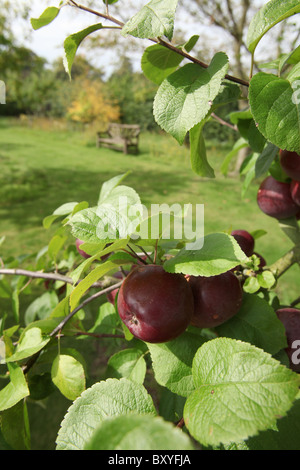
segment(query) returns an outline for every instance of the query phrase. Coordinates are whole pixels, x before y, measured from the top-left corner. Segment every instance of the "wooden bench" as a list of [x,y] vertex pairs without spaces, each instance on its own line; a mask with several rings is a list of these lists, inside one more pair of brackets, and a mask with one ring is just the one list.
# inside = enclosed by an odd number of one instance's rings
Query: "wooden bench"
[[103,146],[108,148],[112,148],[116,150],[123,150],[124,154],[128,154],[130,151],[134,151],[137,155],[138,151],[138,147],[140,130],[140,125],[128,125],[126,124],[110,123],[106,132],[97,132],[97,147]]

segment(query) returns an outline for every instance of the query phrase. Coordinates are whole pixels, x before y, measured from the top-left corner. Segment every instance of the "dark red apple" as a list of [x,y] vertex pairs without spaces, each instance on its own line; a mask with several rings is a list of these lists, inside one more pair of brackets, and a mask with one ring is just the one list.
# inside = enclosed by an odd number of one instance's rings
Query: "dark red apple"
[[275,218],[279,220],[295,216],[299,211],[299,207],[292,198],[290,188],[290,183],[281,182],[276,180],[271,176],[268,176],[260,185],[257,196],[257,202],[261,210],[267,215]]
[[138,267],[129,273],[120,288],[117,304],[119,316],[134,336],[144,341],[151,343],[158,343],[170,341],[182,334],[190,323],[193,313],[194,306],[192,290],[184,275],[180,274],[167,273],[161,265],[155,265],[151,264]]
[[[288,347],[285,349],[290,361],[290,368],[296,372],[300,372],[300,363],[297,364],[298,360],[300,361],[300,310],[295,308],[283,308],[276,311],[277,316],[284,326],[286,334]],[[292,344],[296,341],[299,341],[299,344]],[[299,351],[297,354],[297,350]]]
[[253,254],[254,249],[255,241],[251,234],[248,231],[244,230],[234,230],[230,233],[235,239],[240,246],[243,252],[249,257]]
[[239,280],[236,275],[229,271],[222,274],[210,277],[194,276],[190,276],[189,281],[194,297],[194,314],[191,321],[191,325],[201,328],[212,328],[220,325],[234,316],[239,310],[242,303],[243,291]]
[[299,213],[300,211],[300,182],[293,179],[290,185],[291,196],[293,200],[299,207]]
[[295,152],[291,152],[286,150],[280,150],[280,164],[286,175],[295,180],[296,180],[300,181],[300,155]]

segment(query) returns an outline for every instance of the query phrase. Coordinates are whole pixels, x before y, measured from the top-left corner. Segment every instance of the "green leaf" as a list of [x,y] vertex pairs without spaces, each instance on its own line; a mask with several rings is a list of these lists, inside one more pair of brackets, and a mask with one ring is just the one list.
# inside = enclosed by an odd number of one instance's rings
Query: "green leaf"
[[92,333],[105,334],[116,333],[116,328],[121,322],[120,317],[116,313],[115,307],[110,302],[106,302],[100,306],[99,311],[95,319],[95,323],[88,331]]
[[2,279],[0,279],[0,297],[3,298],[10,298],[12,294],[12,290],[10,285],[8,281],[4,278]]
[[60,9],[56,7],[48,7],[41,15],[39,18],[31,18],[31,24],[34,30],[36,30],[49,24],[57,17],[60,11]]
[[107,200],[113,192],[113,191],[117,186],[121,184],[121,182],[132,172],[130,171],[129,171],[124,174],[121,174],[114,177],[107,181],[106,181],[102,184],[99,196],[98,205],[107,201]]
[[177,428],[172,424],[165,421],[160,417],[155,417],[148,415],[145,416],[133,414],[129,416],[117,416],[102,422],[85,446],[84,450],[120,450],[124,451],[131,450],[141,450],[145,451],[150,450],[194,450],[194,447],[189,437],[181,430]]
[[70,400],[75,400],[85,389],[85,375],[83,366],[80,361],[79,361],[72,356],[71,355],[59,354],[55,359],[52,365],[51,371],[52,381],[58,388],[63,395]]
[[48,247],[48,253],[51,259],[55,262],[58,254],[59,252],[62,248],[67,239],[67,237],[65,237],[58,235],[54,235],[50,241]]
[[105,248],[101,249],[99,252],[87,259],[82,262],[71,274],[74,284],[76,284],[85,271],[90,268],[90,267],[95,260],[99,260],[103,256],[123,248],[127,245],[127,240],[126,240],[120,239],[122,240],[118,240]]
[[271,165],[279,151],[278,147],[270,143],[267,143],[264,149],[258,158],[255,164],[255,177],[258,178],[262,176],[266,173],[267,173]]
[[19,450],[30,450],[30,432],[28,414],[26,401],[24,400],[19,402],[14,406],[6,410],[1,413],[1,430],[4,438],[6,442],[10,445],[12,449]]
[[50,340],[50,337],[43,335],[41,329],[36,327],[34,327],[29,329],[21,336],[20,341],[17,346],[16,351],[10,357],[6,358],[6,362],[12,362],[19,361],[23,359],[31,356],[40,351],[43,347],[47,345]]
[[171,258],[164,263],[164,267],[167,272],[188,274],[192,275],[211,276],[217,275],[225,272],[235,267],[245,261],[246,256],[242,251],[235,239],[231,236],[225,233],[214,233],[204,237],[203,248],[196,250],[181,249],[173,258]]
[[267,270],[266,270],[261,273],[258,273],[257,276],[258,281],[261,287],[266,289],[270,289],[275,285],[276,281],[276,280],[272,272]]
[[25,397],[29,395],[29,391],[26,380],[21,367],[14,363],[8,363],[8,368],[10,380],[9,384],[4,387],[0,392],[0,411],[2,411],[12,407]]
[[250,83],[249,98],[252,113],[260,131],[266,139],[277,147],[300,153],[300,101],[294,100],[294,90],[290,81],[283,79],[271,74],[259,72],[252,79]]
[[248,29],[246,44],[250,52],[253,53],[262,37],[273,27],[278,23],[300,12],[300,7],[299,0],[285,0],[283,3],[282,0],[271,0],[258,11],[252,19]]
[[190,130],[189,134],[190,138],[191,160],[191,166],[193,171],[200,176],[205,177],[214,178],[215,174],[213,169],[208,162],[207,157],[205,142],[203,135],[203,128],[207,120],[204,120],[198,124]]
[[262,432],[257,436],[249,438],[245,443],[247,450],[279,450],[283,451],[288,450],[300,450],[299,436],[300,434],[300,401],[298,398],[293,405],[286,416],[279,420],[278,420],[276,429]]
[[160,396],[159,409],[159,415],[167,421],[171,421],[172,423],[177,422],[182,418],[183,414],[183,410],[186,399],[185,397],[182,397],[172,392],[166,388],[163,388]]
[[36,298],[27,308],[25,312],[25,321],[26,325],[28,325],[35,320],[36,317],[43,319],[48,317],[52,312],[58,303],[58,298],[55,291],[50,292],[46,292],[39,297]]
[[195,389],[192,376],[192,362],[195,354],[198,349],[206,340],[205,338],[187,331],[177,338],[166,343],[155,344],[153,343],[147,345],[150,351],[155,379],[161,385],[180,396],[186,397]]
[[52,214],[48,216],[43,219],[43,227],[47,229],[54,223],[54,221],[63,216],[64,216],[76,213],[78,210],[82,210],[88,207],[88,203],[86,201],[80,202],[82,203],[72,202],[66,203],[57,208]]
[[213,58],[208,68],[204,69],[197,64],[187,64],[167,77],[162,83],[159,88],[154,101],[154,116],[156,121],[165,131],[169,133],[181,144],[183,143],[186,133],[205,118],[213,105],[213,101],[219,93],[222,82],[228,70],[228,58],[225,53],[219,52]]
[[144,353],[138,349],[132,348],[119,351],[109,358],[107,365],[107,372],[106,370],[107,377],[118,378],[124,377],[128,379],[141,384],[144,382],[146,371],[146,363],[144,357],[143,358]]
[[107,273],[115,268],[115,264],[110,262],[111,261],[107,261],[94,269],[75,287],[70,296],[70,305],[71,311],[75,309],[84,293],[97,281]]
[[140,38],[156,38],[161,36],[165,36],[170,40],[172,39],[174,26],[174,18],[178,1],[179,0],[151,0],[135,15],[125,24],[122,30],[122,34],[126,36],[127,34]]
[[236,141],[232,149],[225,157],[223,162],[221,166],[221,171],[225,176],[228,174],[229,168],[230,163],[233,157],[238,154],[239,151],[243,148],[247,147],[248,145],[244,138],[241,137],[241,138]]
[[257,278],[255,277],[248,277],[245,281],[243,285],[243,288],[244,292],[251,294],[255,293],[256,292],[260,289],[260,284]]
[[111,242],[120,239],[125,239],[131,234],[142,219],[140,213],[142,209],[140,197],[135,190],[127,186],[119,185],[111,189],[100,195],[100,201],[96,207],[85,209],[73,215],[68,222],[71,227],[72,233],[75,237],[87,242],[94,243],[98,243],[102,241]]
[[253,294],[244,294],[242,306],[237,314],[229,320],[216,328],[218,335],[235,339],[239,339],[249,343],[273,355],[282,349],[287,347],[287,343],[285,334],[285,330],[282,323],[278,318],[273,308],[263,299]]
[[298,393],[299,383],[298,375],[279,363],[267,353],[247,343],[227,338],[217,338],[205,343],[196,353],[193,363],[193,375],[196,390],[187,399],[184,410],[184,417],[186,426],[192,436],[202,444],[215,446],[223,443],[238,442],[256,434],[260,431],[275,427],[277,418],[285,415],[291,407]]
[[66,38],[64,42],[65,60],[64,65],[65,63],[65,68],[71,79],[71,71],[75,56],[78,49],[83,40],[90,34],[103,28],[102,23],[98,23],[88,27],[81,31],[73,34]]
[[115,379],[109,379],[95,384],[84,392],[70,407],[61,425],[57,438],[57,450],[82,450],[102,421],[110,417],[128,414],[132,415],[132,412],[143,414],[157,415],[151,396],[147,392],[144,386],[133,382],[125,378],[119,380]]
[[[151,46],[150,46],[145,50],[141,60],[141,65],[144,75],[155,84],[160,85],[167,76],[176,71],[177,68],[184,59],[184,57],[178,53],[160,44],[156,44]],[[182,49],[188,52],[192,49],[198,40],[199,36],[196,35],[191,37],[187,43],[181,46],[177,46],[179,50]]]

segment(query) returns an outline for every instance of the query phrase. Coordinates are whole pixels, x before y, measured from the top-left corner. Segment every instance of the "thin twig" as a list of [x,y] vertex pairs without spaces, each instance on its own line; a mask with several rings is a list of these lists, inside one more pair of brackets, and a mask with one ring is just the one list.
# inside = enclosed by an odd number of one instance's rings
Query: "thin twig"
[[[60,281],[69,284],[74,285],[74,282],[72,278],[63,275],[58,273],[47,273],[40,271],[31,271],[23,269],[16,269],[4,268],[0,270],[0,275],[12,275],[25,276],[30,278],[43,279],[47,280]],[[91,286],[92,288],[99,287],[103,287],[103,282],[99,281],[101,282],[96,282]],[[76,284],[82,281],[79,280]]]
[[77,7],[79,9],[87,12],[102,18],[105,19],[106,19],[122,27],[124,26],[124,23],[120,21],[106,13],[107,14],[101,13],[85,6],[77,3],[73,0],[69,0],[69,5]]
[[[96,293],[86,299],[65,317],[52,331],[49,335],[52,338],[59,334],[64,327],[73,316],[86,305],[92,301],[109,292],[121,286],[123,281],[121,281],[111,286]],[[28,360],[22,367],[23,373],[26,374],[31,368],[35,363],[41,354],[42,350],[40,350],[28,359]],[[80,334],[84,334],[81,331]]]
[[147,264],[147,262],[140,257],[128,244],[128,248],[132,251],[130,251],[123,249],[123,251],[130,255],[137,260],[143,263],[143,264]]
[[211,113],[211,116],[217,121],[221,124],[235,131],[239,131],[238,130],[237,126],[231,124],[225,121],[214,113]]
[[147,257],[152,264],[153,262],[153,260],[152,259],[145,249],[141,246],[138,246],[137,244],[137,246]]
[[45,273],[41,271],[31,271],[23,269],[16,269],[2,268],[4,269],[0,269],[0,276],[1,274],[8,275],[15,275],[24,276],[32,278],[37,278],[57,281],[61,281],[69,284],[73,284],[74,282],[72,278],[62,275],[58,273]]
[[[160,38],[149,38],[150,41],[157,43],[181,55],[194,63],[199,65],[204,68],[208,68],[209,65],[192,56],[185,51],[181,49],[176,47]],[[124,23],[113,17],[108,14],[101,13],[85,6],[77,3],[73,0],[69,0],[69,5],[77,7],[77,8],[97,16],[110,21],[116,24],[121,27],[123,27]],[[228,80],[243,86],[248,87],[250,86],[249,82],[240,78],[226,74],[225,77]]]
[[58,332],[62,330],[63,328],[74,315],[85,306],[92,301],[98,298],[103,295],[108,293],[115,289],[119,288],[122,284],[123,281],[121,281],[100,291],[94,294],[86,299],[65,317],[63,319],[54,329],[50,334],[49,336],[51,337],[55,336]]

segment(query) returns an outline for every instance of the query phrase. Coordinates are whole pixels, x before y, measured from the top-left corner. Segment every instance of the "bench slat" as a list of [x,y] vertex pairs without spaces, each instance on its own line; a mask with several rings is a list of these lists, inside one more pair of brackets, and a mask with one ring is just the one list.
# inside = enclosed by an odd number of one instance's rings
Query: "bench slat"
[[[129,149],[134,149],[137,154],[138,152],[138,140],[140,132],[140,126],[138,125],[121,124],[115,123],[110,123],[106,132],[97,132],[97,147],[99,147],[103,144],[108,147],[120,150],[127,154]],[[121,148],[117,147],[121,145]]]

